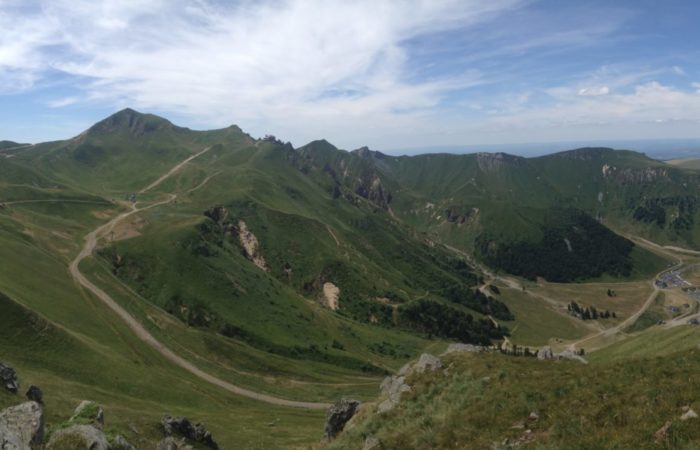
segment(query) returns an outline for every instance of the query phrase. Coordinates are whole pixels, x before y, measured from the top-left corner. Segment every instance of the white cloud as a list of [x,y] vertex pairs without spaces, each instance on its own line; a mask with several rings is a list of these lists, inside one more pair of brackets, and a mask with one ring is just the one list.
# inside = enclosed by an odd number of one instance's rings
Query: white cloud
[[696,93],[700,94],[700,83],[696,82],[694,83],[692,83],[692,87],[696,89]]
[[590,97],[594,97],[607,95],[610,93],[610,89],[606,86],[598,86],[600,87],[581,88],[578,92],[578,96]]
[[293,0],[268,2],[245,1],[234,6],[225,3],[154,0],[127,2],[115,0],[43,0],[7,3],[0,12],[0,84],[16,90],[28,89],[53,70],[80,78],[85,94],[49,101],[54,108],[83,101],[179,112],[211,125],[224,125],[235,121],[247,124],[276,124],[303,123],[338,127],[337,120],[355,126],[367,126],[379,119],[407,116],[437,105],[445,93],[479,83],[479,73],[473,70],[441,79],[415,82],[407,80],[407,55],[402,43],[424,33],[432,33],[482,22],[516,5],[520,0],[497,0],[486,3],[478,0],[366,0],[350,1]]

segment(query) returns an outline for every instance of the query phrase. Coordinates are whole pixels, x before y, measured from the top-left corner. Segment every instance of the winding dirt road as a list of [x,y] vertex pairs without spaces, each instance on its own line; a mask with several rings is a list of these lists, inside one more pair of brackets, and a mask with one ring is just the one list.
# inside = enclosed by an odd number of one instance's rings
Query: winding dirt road
[[[91,232],[85,238],[85,243],[79,254],[71,263],[69,267],[70,273],[76,282],[92,293],[124,321],[137,337],[154,349],[171,362],[201,379],[235,394],[274,405],[298,408],[321,410],[327,409],[331,404],[288,400],[253,391],[230,383],[203,371],[168,348],[154,337],[151,333],[108,294],[89,280],[80,270],[79,266],[82,261],[93,253],[99,239],[109,233],[119,222],[136,213],[170,203],[178,197],[174,194],[169,194],[169,198],[138,209],[135,203],[131,205],[131,210],[120,214]],[[200,152],[189,157],[174,167],[165,174],[138,193],[144,193],[154,188],[181,169],[188,163],[210,149],[206,148]],[[198,187],[203,186],[202,182]]]

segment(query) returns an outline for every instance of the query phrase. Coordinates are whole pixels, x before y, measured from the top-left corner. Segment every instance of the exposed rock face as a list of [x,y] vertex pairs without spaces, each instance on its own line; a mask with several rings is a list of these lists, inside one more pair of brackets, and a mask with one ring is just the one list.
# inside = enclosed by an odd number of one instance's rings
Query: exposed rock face
[[477,345],[469,344],[458,343],[454,343],[449,345],[443,355],[454,353],[476,353],[485,352],[488,350],[486,347]]
[[[383,413],[390,411],[399,403],[402,394],[411,390],[411,386],[406,383],[406,377],[415,373],[433,372],[442,369],[443,365],[440,359],[432,355],[425,353],[416,362],[408,363],[401,368],[396,375],[390,376],[385,378],[380,386],[381,395],[387,397],[378,406],[378,412]],[[470,346],[467,344],[452,344],[445,353],[450,352],[450,348],[454,351],[478,349],[478,346]]]
[[17,377],[16,371],[11,367],[1,362],[0,363],[0,381],[7,390],[13,393],[17,393],[19,387],[19,383]]
[[499,152],[497,153],[487,153],[483,152],[481,153],[477,153],[477,163],[480,169],[484,172],[495,172],[505,167],[517,167],[525,165],[526,161],[524,158],[517,156]]
[[177,434],[188,439],[201,443],[206,446],[213,449],[219,449],[218,445],[214,440],[211,433],[200,423],[193,425],[186,417],[174,417],[167,415],[161,419],[161,423],[166,434],[166,435],[171,436]]
[[356,400],[346,399],[341,399],[328,409],[325,427],[325,433],[324,438],[328,440],[332,439],[340,433],[344,428],[346,424],[356,413],[359,407],[360,402]]
[[7,450],[28,450],[33,447],[37,446],[42,442],[44,435],[44,424],[43,411],[40,405],[36,402],[31,401],[12,407],[8,408],[0,412],[0,449]]
[[268,270],[264,257],[259,252],[259,243],[257,237],[252,232],[248,230],[247,225],[243,220],[238,221],[239,239],[248,258],[257,266],[264,271]]
[[602,172],[604,177],[622,184],[642,184],[652,182],[664,178],[668,178],[668,169],[663,167],[648,167],[639,169],[627,168],[619,168],[605,164],[602,167]]
[[34,385],[30,385],[30,386],[25,394],[28,400],[38,402],[36,403],[43,404],[43,393],[40,388]]
[[53,433],[46,448],[48,450],[59,450],[69,448],[92,450],[113,450],[102,431],[91,425],[73,425],[73,426],[60,430]]
[[156,450],[193,450],[193,447],[187,444],[183,438],[179,439],[179,440],[171,436],[169,436],[160,441],[157,445]]
[[680,416],[680,420],[684,421],[692,419],[697,419],[698,415],[694,410],[689,408],[685,413]]
[[68,420],[71,422],[81,419],[89,421],[98,428],[102,428],[104,425],[104,412],[103,408],[94,402],[87,400],[83,400],[75,410],[73,416]]
[[380,177],[374,174],[371,178],[363,179],[355,189],[355,193],[386,210],[389,210],[389,205],[392,199],[392,194],[384,189]]
[[339,308],[339,302],[340,290],[337,286],[330,282],[326,282],[323,286],[323,293],[325,300],[327,306],[331,309],[335,311]]
[[405,364],[399,371],[397,375],[404,376],[414,373],[422,373],[426,371],[434,372],[442,368],[443,366],[440,359],[430,354],[425,353],[420,356],[417,362]]
[[383,413],[387,412],[394,408],[399,403],[402,394],[411,390],[411,387],[405,383],[405,376],[390,376],[385,378],[380,386],[381,395],[388,397],[378,405],[378,412]]
[[554,355],[552,350],[550,346],[546,346],[542,348],[537,352],[537,358],[540,360],[552,360],[554,359]]
[[453,207],[449,207],[444,211],[445,218],[447,222],[459,224],[471,223],[475,220],[479,213],[480,209],[475,207],[464,209]]

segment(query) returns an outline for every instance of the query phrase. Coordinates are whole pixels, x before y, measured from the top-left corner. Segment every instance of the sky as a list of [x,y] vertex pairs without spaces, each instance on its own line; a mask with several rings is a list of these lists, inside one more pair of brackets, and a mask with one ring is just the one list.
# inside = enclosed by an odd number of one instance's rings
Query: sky
[[274,135],[297,146],[322,137],[342,148],[404,149],[453,148],[539,142],[600,142],[626,140],[699,139],[700,127],[700,2],[693,0],[437,0],[268,0],[258,1],[188,0],[0,0],[0,139],[31,142],[70,138],[99,120],[125,107],[162,115],[177,124],[196,129],[218,128],[236,124],[253,136]]

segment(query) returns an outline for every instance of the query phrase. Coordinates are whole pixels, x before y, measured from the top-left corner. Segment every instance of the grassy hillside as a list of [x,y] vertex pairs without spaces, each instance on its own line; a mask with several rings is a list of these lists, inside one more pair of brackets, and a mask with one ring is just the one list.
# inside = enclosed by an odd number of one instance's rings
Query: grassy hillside
[[[700,442],[700,431],[695,420],[681,421],[684,406],[699,410],[700,392],[695,384],[689,382],[698,370],[700,351],[696,349],[671,354],[664,358],[646,357],[623,362],[585,365],[572,361],[547,362],[525,357],[511,357],[498,354],[464,354],[445,357],[444,363],[450,370],[413,376],[407,380],[413,389],[404,394],[398,406],[386,414],[373,413],[375,405],[369,404],[340,437],[324,449],[361,448],[366,438],[371,435],[379,440],[382,448],[443,449],[464,448],[509,448],[514,445],[546,449],[580,449],[603,448],[609,449],[696,448]],[[655,433],[670,421],[664,436],[657,440]]]

